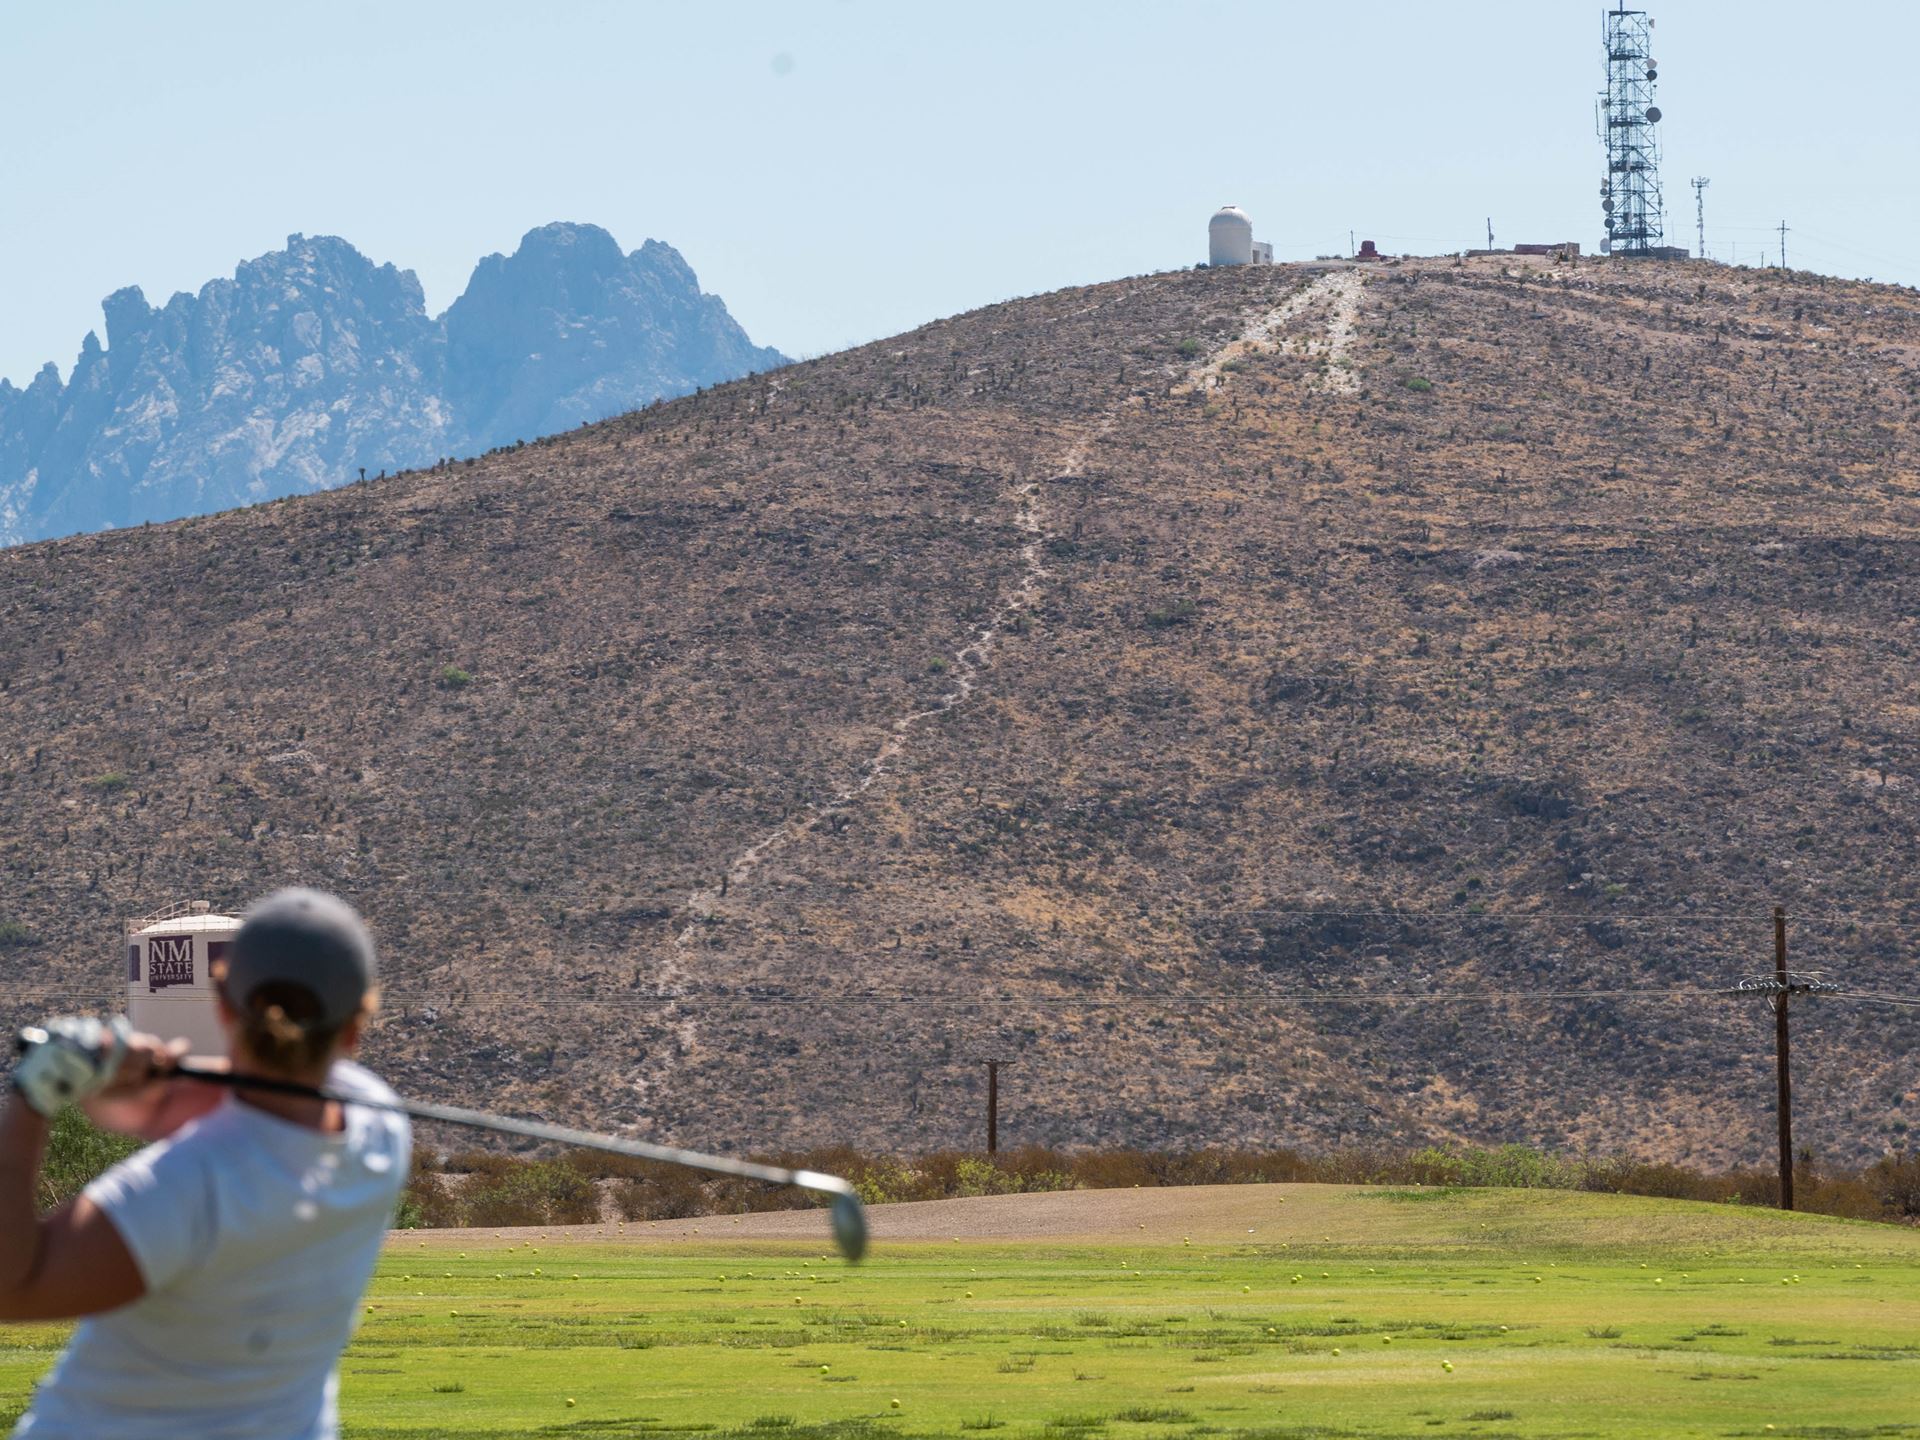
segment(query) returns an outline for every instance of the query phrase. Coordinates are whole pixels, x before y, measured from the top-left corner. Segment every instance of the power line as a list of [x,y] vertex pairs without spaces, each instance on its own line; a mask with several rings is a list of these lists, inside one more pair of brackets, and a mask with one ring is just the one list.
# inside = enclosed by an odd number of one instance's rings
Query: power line
[[[1342,1005],[1557,1003],[1598,999],[1642,1001],[1750,997],[1774,993],[1767,982],[1749,981],[1734,986],[1621,987],[1539,990],[1384,992],[1152,992],[1099,996],[926,995],[853,993],[763,996],[517,994],[493,989],[456,997],[443,994],[384,994],[381,1017],[392,1019],[396,1010],[469,1011],[528,1006],[618,1009],[741,1008],[885,1006],[934,1009],[1013,1006],[1040,1009],[1166,1008],[1208,1005],[1251,1005],[1272,1008]],[[1813,993],[1828,998],[1920,1008],[1920,996],[1895,996],[1835,989],[1816,982],[1794,984],[1792,993]],[[12,995],[14,1000],[113,1004],[126,998],[118,992],[46,991]]]
[[[1755,922],[1754,913],[1668,913],[1646,912],[1575,914],[1538,914],[1490,911],[1472,914],[1455,907],[1444,910],[1394,909],[1351,910],[1331,909],[1291,909],[1275,907],[1185,913],[1184,919],[1212,917],[1229,918],[1360,918],[1420,920],[1425,921],[1454,920],[1464,923],[1495,920],[1522,923],[1581,925],[1598,922],[1625,923],[1660,923],[1743,924]],[[1857,928],[1920,929],[1920,920],[1874,920],[1843,914],[1795,916],[1796,923],[1853,925]]]
[[[1220,1005],[1267,1008],[1337,1006],[1560,1003],[1589,1000],[1672,1001],[1693,999],[1770,997],[1778,993],[1811,994],[1820,998],[1920,1009],[1920,997],[1845,990],[1795,976],[1783,993],[1770,981],[1754,980],[1727,987],[1613,987],[1584,989],[1435,992],[1153,992],[1108,996],[1074,996],[817,994],[780,996],[620,995],[522,995],[493,990],[459,997],[440,994],[385,994],[380,1018],[392,1020],[396,1011],[478,1011],[522,1007],[631,1010],[650,1009],[739,1009],[885,1007],[928,1009],[960,1009],[1009,1006],[1040,1010],[1077,1009],[1175,1008]],[[13,995],[12,1001],[60,1002],[108,1008],[126,999],[120,992],[47,991]]]
[[925,995],[853,993],[768,996],[632,995],[573,996],[521,995],[489,990],[458,997],[426,995],[384,996],[384,1011],[402,1008],[471,1010],[560,1003],[609,1009],[736,1008],[879,1006],[934,1009],[1010,1006],[1044,1009],[1164,1008],[1222,1004],[1280,1007],[1334,1005],[1449,1004],[1556,1002],[1592,999],[1684,999],[1744,996],[1755,992],[1738,987],[1616,987],[1585,989],[1427,992],[1147,992],[1100,996]]
[[1898,996],[1841,990],[1832,992],[1830,998],[1905,1008],[1920,1008],[1920,996]]

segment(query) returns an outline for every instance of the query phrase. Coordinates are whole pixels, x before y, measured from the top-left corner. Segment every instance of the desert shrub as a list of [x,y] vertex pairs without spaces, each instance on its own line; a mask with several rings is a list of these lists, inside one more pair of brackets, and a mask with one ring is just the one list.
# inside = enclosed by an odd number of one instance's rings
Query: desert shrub
[[463,688],[472,682],[473,677],[470,672],[456,665],[448,664],[442,666],[437,677],[437,682],[441,688],[457,690]]
[[1893,1215],[1905,1217],[1920,1217],[1920,1153],[1885,1156],[1868,1169],[1866,1178],[1875,1188],[1886,1211]]
[[1391,1155],[1367,1149],[1345,1149],[1311,1159],[1299,1179],[1324,1183],[1355,1184],[1421,1183],[1421,1176],[1408,1157]]
[[438,1168],[450,1175],[472,1175],[495,1179],[501,1178],[528,1162],[519,1157],[504,1152],[475,1148],[450,1153],[439,1162]]
[[395,1228],[451,1228],[468,1224],[466,1207],[462,1202],[459,1182],[441,1173],[417,1168],[411,1171],[395,1216]]
[[563,1162],[525,1162],[500,1177],[472,1177],[463,1188],[461,1196],[468,1226],[498,1226],[595,1223],[600,1217],[599,1193],[594,1183]]
[[914,1197],[914,1190],[922,1178],[902,1162],[883,1161],[865,1167],[859,1176],[847,1176],[856,1187],[863,1204],[899,1203]]
[[1428,393],[1434,388],[1431,381],[1419,376],[1406,377],[1401,383],[1405,389],[1416,393]]
[[1073,1157],[1071,1164],[1072,1172],[1081,1187],[1089,1189],[1111,1189],[1154,1186],[1160,1183],[1153,1173],[1143,1152],[1131,1150],[1109,1150],[1091,1152]]
[[0,920],[0,949],[22,947],[33,943],[34,937],[24,924],[13,920]]
[[566,1152],[560,1157],[563,1162],[587,1178],[598,1181],[623,1179],[649,1176],[659,1169],[658,1163],[635,1157],[588,1149],[574,1149]]
[[909,1198],[916,1199],[946,1198],[958,1193],[958,1164],[965,1157],[965,1152],[939,1151],[918,1156],[912,1163],[910,1172],[914,1179]]
[[1492,1149],[1444,1147],[1417,1152],[1414,1163],[1428,1172],[1417,1177],[1422,1183],[1477,1187],[1527,1188],[1584,1188],[1582,1163],[1525,1146],[1511,1145]]
[[1846,1218],[1877,1220],[1887,1218],[1887,1209],[1878,1190],[1864,1178],[1855,1176],[1818,1177],[1803,1195],[1796,1182],[1796,1207],[1821,1214]]
[[78,1194],[92,1179],[142,1147],[139,1141],[97,1129],[78,1108],[65,1107],[52,1120],[38,1187],[38,1203],[43,1211],[53,1210]]
[[1778,1197],[1778,1177],[1775,1171],[1742,1170],[1733,1172],[1727,1177],[1732,1186],[1733,1193],[1729,1198],[1735,1203],[1768,1206],[1775,1205]]
[[1063,1167],[1048,1167],[1044,1162],[1048,1152],[1038,1151],[1011,1165],[992,1157],[962,1156],[955,1162],[953,1195],[961,1197],[1055,1191],[1077,1188],[1073,1175]]
[[983,1158],[964,1157],[956,1165],[956,1195],[965,1197],[1011,1193],[1012,1187],[1007,1182],[1008,1178],[991,1160]]
[[1039,1146],[1025,1146],[997,1155],[992,1162],[1013,1188],[1007,1193],[1035,1193],[1079,1188],[1072,1171],[1071,1157],[1050,1148]]
[[1589,1162],[1585,1167],[1581,1189],[1675,1199],[1724,1202],[1738,1198],[1738,1190],[1728,1176],[1708,1176],[1674,1164],[1610,1160]]
[[721,1212],[722,1207],[709,1192],[708,1184],[698,1173],[653,1162],[639,1161],[624,1177],[616,1180],[611,1191],[611,1206],[621,1218],[629,1220],[651,1220],[674,1219]]

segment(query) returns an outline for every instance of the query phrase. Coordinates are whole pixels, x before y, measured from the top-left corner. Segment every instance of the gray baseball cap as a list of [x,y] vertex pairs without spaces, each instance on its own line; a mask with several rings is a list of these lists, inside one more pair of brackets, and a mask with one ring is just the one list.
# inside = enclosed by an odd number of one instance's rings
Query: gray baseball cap
[[276,982],[303,986],[320,1001],[321,1014],[307,1023],[315,1027],[339,1026],[358,1013],[377,973],[372,938],[355,910],[336,896],[308,888],[286,888],[268,895],[248,910],[228,952],[224,989],[231,1003],[243,1010],[259,987]]

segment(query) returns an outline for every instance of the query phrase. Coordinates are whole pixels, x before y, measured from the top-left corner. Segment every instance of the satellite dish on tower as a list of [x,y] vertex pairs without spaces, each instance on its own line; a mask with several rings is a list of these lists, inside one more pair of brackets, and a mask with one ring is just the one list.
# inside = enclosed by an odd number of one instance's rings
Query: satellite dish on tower
[[1646,112],[1646,118],[1649,123],[1657,123],[1663,118],[1662,112],[1658,106],[1650,106]]
[[1615,208],[1615,203],[1611,198],[1603,199],[1603,212],[1609,215],[1612,214]]

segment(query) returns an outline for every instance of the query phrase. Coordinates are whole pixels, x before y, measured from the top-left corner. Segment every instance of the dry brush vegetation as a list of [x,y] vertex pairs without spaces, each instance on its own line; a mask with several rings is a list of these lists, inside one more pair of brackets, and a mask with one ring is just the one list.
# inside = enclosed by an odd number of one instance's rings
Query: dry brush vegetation
[[[855,1184],[865,1204],[885,1204],[1066,1191],[1280,1183],[1412,1187],[1440,1192],[1484,1188],[1585,1191],[1769,1208],[1778,1204],[1778,1174],[1750,1167],[1715,1173],[1663,1162],[1554,1154],[1525,1147],[1354,1148],[1311,1155],[1294,1149],[1159,1151],[1113,1149],[1065,1151],[1034,1145],[999,1154],[948,1150],[910,1156],[867,1154],[842,1146],[759,1157],[775,1164],[843,1175]],[[819,1198],[794,1189],[705,1176],[684,1169],[590,1151],[573,1151],[551,1158],[518,1157],[482,1149],[440,1153],[420,1149],[396,1221],[403,1228],[575,1225],[667,1220],[819,1207]],[[1885,1156],[1863,1167],[1824,1168],[1808,1161],[1796,1167],[1796,1210],[1912,1226],[1920,1223],[1920,1155]]]

